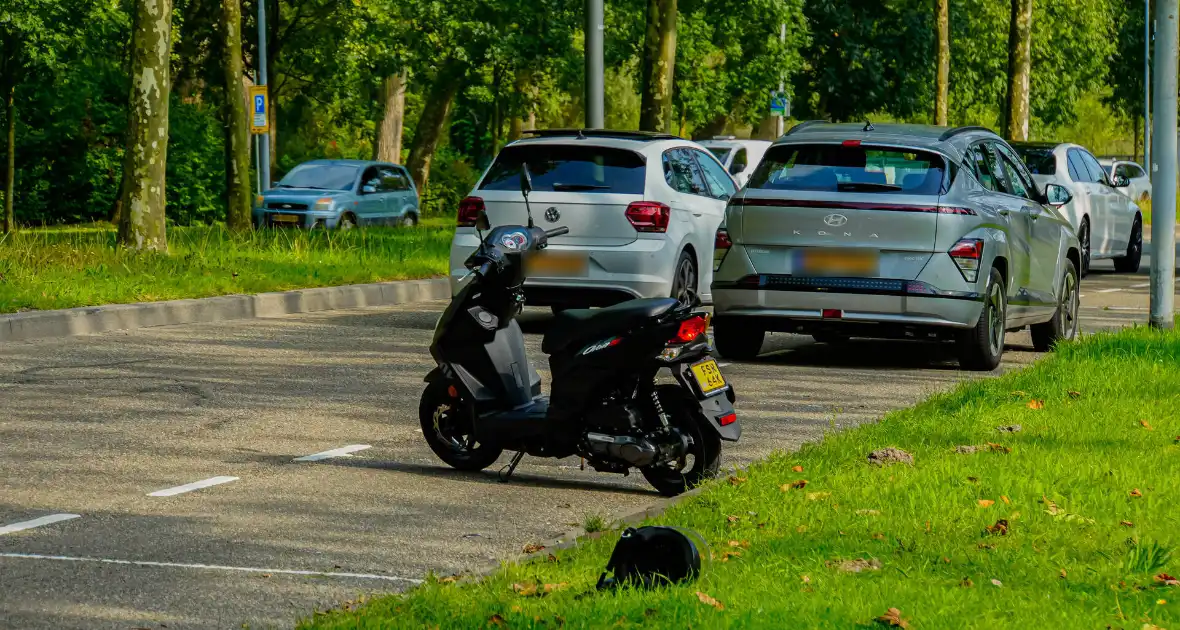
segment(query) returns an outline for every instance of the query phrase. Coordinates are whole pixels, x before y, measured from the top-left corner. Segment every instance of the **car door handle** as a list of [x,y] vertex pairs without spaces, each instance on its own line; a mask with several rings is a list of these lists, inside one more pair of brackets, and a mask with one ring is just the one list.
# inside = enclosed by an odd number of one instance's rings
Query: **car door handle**
[[702,217],[703,215],[703,213],[695,212],[693,212],[694,217]]

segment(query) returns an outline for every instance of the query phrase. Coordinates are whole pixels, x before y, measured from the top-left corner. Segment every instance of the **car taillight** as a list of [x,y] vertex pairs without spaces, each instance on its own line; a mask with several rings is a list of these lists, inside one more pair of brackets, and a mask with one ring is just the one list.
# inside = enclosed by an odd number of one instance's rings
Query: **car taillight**
[[631,203],[627,208],[624,214],[637,232],[662,233],[666,232],[670,221],[670,207],[662,203],[645,201]]
[[980,239],[962,239],[951,248],[948,253],[960,271],[966,281],[974,283],[977,279],[982,258],[984,242]]
[[718,271],[733,244],[726,228],[719,228],[716,233],[715,237],[714,262],[714,271]]
[[672,341],[683,343],[689,343],[706,333],[708,326],[708,322],[705,316],[695,316],[681,323],[675,337]]
[[482,198],[471,196],[460,201],[457,216],[457,227],[474,227],[481,211],[485,211],[485,205]]

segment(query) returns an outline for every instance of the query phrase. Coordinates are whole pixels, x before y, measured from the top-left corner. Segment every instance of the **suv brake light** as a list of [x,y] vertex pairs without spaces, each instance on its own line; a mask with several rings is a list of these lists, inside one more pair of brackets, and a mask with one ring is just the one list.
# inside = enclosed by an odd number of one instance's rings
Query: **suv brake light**
[[984,243],[982,239],[961,239],[948,252],[966,281],[974,283],[977,279],[979,268],[981,263]]
[[670,219],[670,207],[660,202],[646,201],[632,202],[626,209],[625,214],[627,218],[637,232],[660,233],[666,233]]
[[457,227],[474,227],[481,212],[485,211],[485,207],[484,200],[479,197],[470,196],[460,201],[457,216]]
[[718,229],[715,236],[714,263],[714,271],[718,270],[726,257],[733,244],[726,228],[723,227]]

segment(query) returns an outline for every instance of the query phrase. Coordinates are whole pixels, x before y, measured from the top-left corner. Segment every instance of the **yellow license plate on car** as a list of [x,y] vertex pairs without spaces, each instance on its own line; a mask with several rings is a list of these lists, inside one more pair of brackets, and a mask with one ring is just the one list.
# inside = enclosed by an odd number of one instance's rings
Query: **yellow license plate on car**
[[691,370],[703,394],[710,394],[726,387],[727,383],[719,368],[718,364],[714,360],[710,359],[692,366]]
[[581,277],[587,275],[588,267],[588,257],[584,254],[575,254],[543,251],[534,253],[526,259],[526,275],[531,277],[535,276],[550,277]]
[[276,214],[271,216],[272,221],[279,223],[297,223],[300,221],[300,217],[298,215]]
[[879,252],[854,248],[809,248],[795,251],[794,275],[872,277],[879,274]]

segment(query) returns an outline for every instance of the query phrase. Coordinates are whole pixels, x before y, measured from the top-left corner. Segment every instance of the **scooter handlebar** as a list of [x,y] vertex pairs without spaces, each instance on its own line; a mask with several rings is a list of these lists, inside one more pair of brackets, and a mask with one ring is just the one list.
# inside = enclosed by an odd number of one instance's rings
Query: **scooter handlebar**
[[547,238],[551,238],[564,235],[569,233],[569,227],[559,227],[552,230],[549,230],[545,232]]

